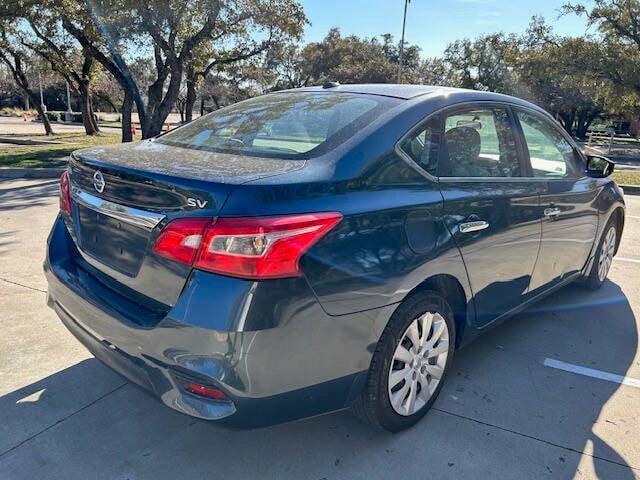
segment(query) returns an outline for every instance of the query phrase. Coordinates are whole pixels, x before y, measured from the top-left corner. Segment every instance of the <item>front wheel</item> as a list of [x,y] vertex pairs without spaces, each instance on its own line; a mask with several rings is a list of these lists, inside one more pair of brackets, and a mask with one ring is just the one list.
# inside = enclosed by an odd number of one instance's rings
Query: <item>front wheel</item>
[[423,291],[415,294],[403,302],[393,315],[379,341],[373,356],[364,391],[354,403],[353,409],[357,416],[369,423],[394,432],[409,428],[424,416],[438,396],[453,358],[455,339],[455,327],[453,311],[443,296],[434,291]]
[[615,221],[611,219],[606,226],[593,262],[589,275],[584,283],[586,287],[593,290],[598,289],[602,286],[607,276],[612,263],[615,252],[617,241],[617,230]]

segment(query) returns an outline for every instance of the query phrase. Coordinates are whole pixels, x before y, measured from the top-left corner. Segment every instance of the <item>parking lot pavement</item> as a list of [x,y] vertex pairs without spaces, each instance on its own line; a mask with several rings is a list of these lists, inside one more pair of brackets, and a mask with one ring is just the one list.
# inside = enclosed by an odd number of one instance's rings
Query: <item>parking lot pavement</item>
[[377,432],[359,423],[345,412],[255,431],[233,432],[184,416],[165,407],[101,365],[80,346],[45,305],[45,284],[41,271],[45,239],[57,209],[56,183],[37,181],[0,181],[0,454],[0,478],[104,478],[108,479],[219,478],[337,479],[414,478],[639,478],[640,474],[640,358],[638,351],[638,320],[640,316],[640,197],[627,196],[628,216],[622,244],[604,289],[590,293],[572,285],[562,290],[458,352],[451,375],[434,409],[414,429],[395,435]]

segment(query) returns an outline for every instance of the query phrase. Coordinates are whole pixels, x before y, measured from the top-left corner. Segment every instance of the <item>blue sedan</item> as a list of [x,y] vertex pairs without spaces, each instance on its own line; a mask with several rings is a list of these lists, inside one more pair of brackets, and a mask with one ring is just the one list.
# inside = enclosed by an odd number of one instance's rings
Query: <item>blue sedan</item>
[[156,138],[133,143],[76,151],[61,181],[60,211],[49,237],[45,269],[48,281],[48,302],[68,328],[96,357],[179,412],[233,427],[258,427],[349,408],[365,421],[393,432],[408,428],[424,416],[438,396],[458,348],[544,296],[574,281],[594,290],[603,284],[621,239],[625,218],[623,193],[609,177],[614,165],[602,156],[585,156],[549,114],[524,100],[492,93],[413,85],[327,85],[273,93],[228,106]]

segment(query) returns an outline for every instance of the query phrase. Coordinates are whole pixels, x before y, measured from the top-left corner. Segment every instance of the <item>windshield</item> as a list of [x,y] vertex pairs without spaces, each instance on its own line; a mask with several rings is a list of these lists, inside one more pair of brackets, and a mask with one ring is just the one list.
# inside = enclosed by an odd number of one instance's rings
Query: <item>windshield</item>
[[270,94],[245,101],[211,113],[159,138],[157,142],[188,148],[280,158],[306,158],[325,153],[352,136],[388,109],[398,104],[401,100],[379,96],[343,93],[315,92]]

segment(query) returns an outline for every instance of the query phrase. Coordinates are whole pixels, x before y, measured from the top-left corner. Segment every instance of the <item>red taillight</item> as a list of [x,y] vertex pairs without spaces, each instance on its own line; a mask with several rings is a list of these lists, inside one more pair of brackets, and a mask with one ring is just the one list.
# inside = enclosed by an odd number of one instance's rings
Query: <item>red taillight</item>
[[188,391],[194,394],[205,397],[211,399],[221,401],[226,401],[227,399],[225,394],[220,390],[216,388],[203,385],[192,382],[190,382],[185,385],[185,387]]
[[62,174],[60,178],[60,197],[59,201],[60,211],[68,215],[71,215],[72,204],[71,197],[70,181],[69,176],[68,170],[65,170]]
[[202,242],[203,235],[206,227],[211,223],[211,219],[207,218],[186,218],[175,220],[167,225],[161,232],[154,245],[154,251],[159,255],[191,265],[195,259],[197,253]]
[[[247,279],[266,279],[295,277],[301,274],[298,263],[302,255],[316,242],[341,220],[342,215],[338,213],[318,213],[287,216],[234,218],[220,218],[211,223],[202,219],[182,219],[172,222],[162,231],[154,249],[160,255],[190,264],[199,269]],[[188,238],[190,243],[185,249]],[[196,220],[199,224],[190,224]]]

